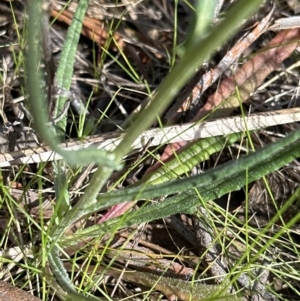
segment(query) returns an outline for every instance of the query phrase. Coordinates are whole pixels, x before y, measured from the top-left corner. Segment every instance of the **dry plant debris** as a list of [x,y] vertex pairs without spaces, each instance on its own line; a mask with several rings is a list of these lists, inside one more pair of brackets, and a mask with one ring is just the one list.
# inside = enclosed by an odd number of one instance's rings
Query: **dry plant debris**
[[[251,228],[250,239],[254,240],[256,231],[267,224],[299,186],[299,162],[295,161],[290,166],[266,177],[274,196],[268,195],[265,183],[258,181],[245,191],[233,193],[201,209],[202,223],[193,220],[190,216],[184,215],[150,223],[115,234],[113,239],[108,235],[100,241],[83,240],[65,252],[72,260],[79,256],[77,267],[66,263],[66,268],[78,283],[83,279],[85,269],[91,275],[104,273],[115,278],[104,277],[100,285],[108,294],[120,300],[136,293],[126,281],[140,287],[143,283],[122,276],[126,269],[161,274],[188,280],[196,274],[200,279],[210,277],[220,281],[245,250],[246,246],[236,235],[245,236],[241,224]],[[178,23],[174,26],[175,1],[155,1],[143,0],[134,5],[129,1],[100,1],[90,1],[88,13],[83,24],[82,37],[79,47],[72,88],[79,100],[79,106],[87,107],[89,120],[93,121],[93,139],[100,141],[110,139],[107,145],[112,145],[119,135],[118,128],[126,123],[130,114],[146,106],[151,94],[167,74],[174,60],[179,59],[173,52],[175,47],[185,40],[191,11],[185,1],[179,1],[177,9]],[[241,118],[242,112],[250,118],[256,114],[268,115],[277,110],[288,110],[290,116],[299,113],[299,87],[298,52],[300,32],[297,14],[300,10],[300,4],[295,0],[282,1],[266,1],[255,15],[245,23],[239,34],[220,49],[208,62],[208,66],[200,67],[194,78],[180,93],[162,118],[162,122],[169,126],[202,120],[205,116],[216,118],[224,117]],[[35,251],[41,247],[38,226],[41,220],[48,221],[53,214],[54,192],[51,165],[46,163],[54,157],[45,146],[39,146],[29,117],[25,116],[21,124],[16,126],[14,130],[0,136],[1,140],[2,187],[0,212],[2,241],[0,249],[9,250],[17,246],[25,248],[33,243]],[[19,34],[24,30],[26,1],[0,2],[0,47],[2,72],[0,103],[2,120],[13,122],[18,119],[20,109],[16,104],[23,103],[27,96],[24,92],[24,80],[21,66],[25,47]],[[265,259],[258,258],[258,265],[269,267],[274,272],[267,275],[258,270],[255,285],[258,293],[247,297],[251,300],[264,300],[258,296],[266,295],[267,288],[272,288],[270,299],[299,300],[299,276],[288,277],[289,269],[283,264],[288,261],[292,271],[299,270],[299,224],[285,236],[280,237],[272,250],[265,250]],[[135,169],[136,155],[127,158],[127,168],[134,171],[118,185],[125,186],[153,171],[188,145],[187,139],[179,140],[165,147],[155,148],[151,144],[147,145],[159,160],[146,160]],[[54,48],[53,58],[57,63],[67,27],[71,22],[77,1],[62,1],[54,0],[49,11],[53,21],[51,37]],[[20,286],[26,282],[28,287],[40,288],[37,275],[41,275],[45,267],[24,254],[18,261],[2,253],[1,257],[11,261],[8,270]],[[256,148],[263,146],[299,126],[297,122],[285,126],[279,123],[265,131],[257,131],[252,138]],[[220,154],[211,156],[210,160],[194,168],[193,172],[201,172],[210,167],[238,156],[246,145],[242,140],[239,145],[224,149]],[[0,300],[40,300],[1,281],[0,286]],[[93,166],[76,175],[70,197],[74,203],[88,183]],[[123,213],[131,207],[143,205],[134,203],[117,206],[99,214],[88,223],[99,223]],[[270,235],[274,235],[300,209],[292,207],[283,215],[284,219],[261,237],[267,242]],[[70,116],[70,138],[77,138],[74,129],[78,123],[78,110],[73,107]],[[226,217],[218,208],[225,208],[239,220],[225,227]],[[239,286],[249,287],[251,279],[245,271],[238,279]],[[3,260],[1,277],[7,280],[7,261]],[[48,300],[59,300],[53,285]],[[114,174],[108,186],[119,178],[121,174]],[[273,268],[271,263],[277,261],[283,270]],[[221,13],[227,9],[228,1],[221,6]],[[92,244],[96,245],[97,253],[103,252],[103,257],[95,253]],[[178,40],[174,41],[174,27],[177,32]],[[160,297],[152,291],[155,301]],[[26,266],[31,268],[31,274],[26,270]],[[103,246],[109,246],[109,250],[103,250]],[[33,274],[33,268],[41,273]],[[101,257],[101,268],[97,261]],[[121,269],[117,274],[113,268]]]
[[40,301],[42,300],[32,295],[31,294],[20,289],[3,281],[0,281],[0,301],[15,301],[19,300],[28,301]]

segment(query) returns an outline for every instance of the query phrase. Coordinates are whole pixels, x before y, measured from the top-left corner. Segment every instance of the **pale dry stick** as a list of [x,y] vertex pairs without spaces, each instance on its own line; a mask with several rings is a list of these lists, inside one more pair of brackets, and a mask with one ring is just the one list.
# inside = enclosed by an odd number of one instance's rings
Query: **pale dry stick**
[[[265,89],[271,84],[277,80],[281,77],[287,74],[287,73],[300,66],[300,60],[298,60],[298,61],[289,67],[284,71],[281,72],[273,77],[258,88],[257,91],[261,91]],[[268,98],[265,102],[265,103],[268,102]]]
[[[199,123],[190,123],[162,128],[156,128],[146,131],[138,137],[132,145],[132,149],[139,149],[144,147],[151,139],[150,146],[157,146],[169,143],[173,143],[183,141],[191,141],[196,139],[214,136],[228,135],[232,133],[241,132],[248,130],[256,130],[276,125],[296,122],[300,120],[300,108],[295,108],[257,114],[246,117],[238,116],[218,119],[214,121],[210,121]],[[8,153],[0,154],[0,167],[7,167],[12,165],[27,164],[32,163],[47,162],[55,160],[60,160],[61,156],[54,152],[48,146],[44,146],[33,149],[29,149]],[[124,134],[114,133],[100,135],[88,138],[85,142],[75,140],[62,144],[61,147],[68,151],[73,151],[90,147],[95,145],[99,149],[104,149],[111,152],[122,140]]]
[[210,217],[209,214],[205,208],[201,206],[199,209],[202,218],[193,217],[193,224],[196,231],[197,244],[201,254],[203,254],[203,261],[210,273],[214,277],[214,282],[215,284],[224,282],[226,278],[227,274],[227,268],[228,268],[226,263],[222,262],[222,257],[217,247],[217,244],[212,235],[213,231],[209,223]]
[[270,27],[269,30],[279,30],[295,28],[299,28],[300,26],[300,17],[298,16],[293,16],[291,17],[286,18],[282,18],[275,20],[275,24]]

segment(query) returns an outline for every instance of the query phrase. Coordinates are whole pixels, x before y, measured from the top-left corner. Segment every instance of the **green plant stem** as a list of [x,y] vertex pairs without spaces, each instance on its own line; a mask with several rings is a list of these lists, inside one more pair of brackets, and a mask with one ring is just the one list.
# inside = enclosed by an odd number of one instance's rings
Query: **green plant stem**
[[[114,168],[118,167],[117,163],[130,151],[130,146],[139,134],[147,128],[152,123],[155,116],[160,114],[166,107],[186,82],[195,73],[195,67],[200,65],[215,49],[237,30],[237,25],[241,23],[241,20],[251,13],[261,1],[259,0],[254,0],[250,2],[247,0],[240,0],[227,12],[227,16],[224,21],[213,29],[211,33],[204,37],[193,37],[194,41],[188,43],[189,46],[182,58],[163,82],[148,108],[139,114],[135,123],[129,128],[127,133],[124,138],[111,157],[106,156],[98,152],[92,153],[86,150],[73,152],[64,150],[58,147],[57,139],[51,134],[46,125],[46,113],[43,107],[42,94],[37,84],[39,80],[37,71],[31,68],[37,64],[36,60],[40,58],[38,49],[34,40],[36,30],[33,19],[29,26],[29,45],[31,48],[28,58],[28,64],[27,68],[30,72],[28,89],[32,99],[33,107],[32,111],[37,128],[48,144],[56,151],[69,161],[81,163],[85,160],[92,160],[103,165],[98,168],[91,180],[84,194],[72,210],[65,216],[64,223],[55,230],[55,236],[60,236],[69,225],[75,220],[82,216],[82,212],[86,212],[85,208],[89,207],[95,204],[97,195],[112,172]],[[33,10],[30,18],[36,18],[37,12]],[[34,8],[34,0],[29,7]]]
[[[28,50],[26,64],[27,86],[32,117],[33,115],[35,129],[42,140],[52,148],[56,152],[64,158],[66,162],[72,165],[84,165],[94,163],[110,166],[113,169],[121,169],[120,160],[115,160],[115,156],[102,150],[92,147],[75,151],[67,151],[59,146],[60,142],[55,134],[55,131],[50,130],[48,121],[49,117],[48,107],[46,102],[44,93],[41,91],[40,82],[41,76],[39,69],[41,58],[40,50],[38,42],[41,38],[38,30],[40,22],[39,17],[42,12],[41,7],[42,1],[36,0],[29,1],[28,10],[30,16],[28,24]],[[56,80],[56,84],[60,86],[68,84],[72,77],[72,68],[69,66]],[[64,55],[68,57],[68,60],[62,58],[61,64],[71,64],[72,61],[69,56],[76,54],[70,50],[71,51],[66,51]],[[81,10],[80,16],[83,18],[86,7],[84,5],[77,8]],[[78,41],[71,35],[70,39],[71,39],[73,47],[76,51],[77,44],[73,44]],[[79,21],[76,19],[75,26],[71,32],[80,30],[78,26]],[[56,118],[63,103],[61,103],[53,117]],[[60,127],[59,133],[64,130]],[[65,79],[69,76],[69,80]],[[85,2],[88,0],[82,0]]]
[[164,80],[160,86],[156,94],[153,98],[149,106],[138,115],[133,124],[129,127],[123,140],[117,147],[114,153],[117,159],[121,160],[128,152],[132,144],[138,136],[153,123],[154,118],[162,113],[190,78],[191,79],[195,72],[197,67],[201,65],[203,61],[213,54],[216,49],[238,30],[238,27],[243,19],[250,15],[260,4],[262,0],[256,0],[250,1],[246,0],[242,0],[234,4],[230,10],[226,14],[224,21],[214,27],[210,33],[203,37],[203,36],[198,37],[192,36],[194,40],[188,43],[189,46],[181,59],[174,67],[168,76]]
[[84,295],[77,292],[73,286],[73,285],[62,263],[58,254],[58,249],[54,246],[50,253],[49,251],[48,259],[51,266],[52,271],[61,286],[65,291],[67,294],[67,300],[74,301],[105,301],[104,299],[100,298],[90,297],[84,296]]
[[[139,134],[149,127],[156,116],[161,114],[187,81],[192,77],[198,66],[213,53],[216,48],[237,31],[238,26],[244,18],[254,11],[262,0],[240,0],[227,12],[227,16],[222,23],[214,27],[210,33],[205,36],[192,35],[187,44],[186,51],[182,58],[163,82],[147,109],[138,114],[135,122],[129,128],[123,140],[110,157],[104,154],[101,159],[96,158],[102,155],[93,149],[89,158],[87,149],[83,152],[68,152],[60,148],[57,141],[46,126],[47,117],[44,109],[43,96],[40,90],[37,66],[40,61],[40,57],[36,40],[36,29],[39,11],[38,6],[41,1],[31,1],[29,5],[29,15],[31,20],[29,24],[29,50],[27,64],[28,88],[33,107],[33,115],[36,127],[46,143],[70,162],[80,163],[87,162],[86,159],[102,164],[95,173],[85,193],[73,209],[68,212],[60,225],[53,229],[53,239],[57,240],[73,222],[92,213],[98,207],[96,198],[98,193],[114,169],[118,167],[118,163],[130,150],[131,145]],[[50,252],[49,257],[53,272],[62,286],[71,296],[75,300],[92,300],[77,293],[68,278],[67,274],[63,272],[63,267],[54,246],[53,251]],[[75,20],[72,25],[79,31],[85,12],[88,0],[80,0],[76,15],[79,20]],[[63,66],[67,63],[62,61],[62,67],[67,72],[62,76],[63,84],[68,88],[72,74],[73,66]],[[74,53],[79,33],[75,32],[70,41],[67,53]],[[225,183],[219,183],[222,192],[231,187],[227,177]],[[195,178],[180,186],[184,190],[189,187],[188,183],[196,186]],[[154,219],[159,217],[151,210],[149,218]],[[166,193],[163,187],[158,187],[160,196]],[[182,203],[178,205],[173,211],[183,210]],[[162,214],[170,214],[170,210],[164,210]],[[60,103],[55,114],[60,112]],[[195,29],[202,27],[196,23]],[[171,191],[167,184],[166,191]],[[198,17],[196,22],[201,22]],[[132,217],[131,222],[135,220]],[[207,2],[209,0],[201,0]]]
[[[189,46],[180,61],[176,64],[174,68],[162,83],[149,106],[138,115],[134,122],[129,128],[124,138],[113,153],[116,161],[120,161],[130,150],[131,145],[135,140],[137,136],[150,126],[156,116],[161,114],[184,85],[194,74],[198,66],[214,52],[216,48],[224,42],[237,31],[238,27],[242,20],[253,12],[260,4],[262,0],[240,0],[228,11],[226,17],[223,22],[213,28],[209,35],[202,37],[192,37],[196,40],[188,43]],[[67,217],[66,223],[70,224],[75,220],[79,219],[83,211],[86,212],[85,208],[96,203],[96,198],[99,191],[103,186],[111,174],[114,169],[100,166],[93,176],[84,194],[76,205]],[[196,21],[201,23],[201,20]]]

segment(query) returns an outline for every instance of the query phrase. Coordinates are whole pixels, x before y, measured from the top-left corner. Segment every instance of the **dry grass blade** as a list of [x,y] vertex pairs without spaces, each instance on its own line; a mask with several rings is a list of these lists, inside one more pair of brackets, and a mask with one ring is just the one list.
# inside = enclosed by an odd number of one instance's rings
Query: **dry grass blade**
[[[159,146],[167,143],[186,142],[201,138],[216,136],[227,135],[232,133],[241,132],[248,130],[256,130],[280,124],[286,124],[300,121],[300,109],[294,108],[266,113],[256,114],[244,118],[239,116],[216,119],[218,120],[199,123],[189,123],[181,125],[176,125],[163,128],[156,128],[146,131],[133,143],[132,148],[137,149],[143,148],[146,144],[149,146]],[[0,154],[0,167],[5,167],[13,165],[26,164],[32,163],[47,162],[61,159],[61,156],[54,152],[50,148],[44,147],[40,147],[35,149],[27,149],[10,153]],[[88,138],[85,142],[79,141],[73,141],[60,145],[67,150],[75,150],[95,146],[99,149],[113,150],[120,142],[123,136],[122,134],[107,134]]]

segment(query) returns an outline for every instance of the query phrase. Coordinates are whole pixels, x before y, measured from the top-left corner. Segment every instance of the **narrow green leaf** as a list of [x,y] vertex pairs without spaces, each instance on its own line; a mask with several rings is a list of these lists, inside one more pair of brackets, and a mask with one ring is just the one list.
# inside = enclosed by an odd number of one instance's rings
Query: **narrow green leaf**
[[[55,84],[60,88],[64,88],[65,90],[69,90],[71,86],[72,79],[73,73],[73,69],[77,47],[79,40],[81,32],[83,20],[88,6],[88,0],[80,0],[77,7],[71,24],[68,30],[65,42],[62,50],[61,59],[57,71],[55,78]],[[57,97],[57,103],[55,104],[52,118],[57,118],[63,110],[67,99],[66,97]],[[67,116],[64,116],[56,125],[57,132],[65,133]]]
[[[82,237],[95,237],[112,229],[116,229],[125,227],[166,217],[179,213],[194,213],[195,207],[204,202],[216,199],[229,192],[237,190],[244,186],[246,182],[250,183],[280,168],[300,156],[300,141],[291,143],[288,147],[278,147],[277,152],[273,152],[268,156],[270,147],[268,147],[248,156],[221,166],[200,176],[195,177],[187,187],[185,192],[169,198],[159,203],[145,207],[120,217],[92,227],[77,232],[74,236],[62,239],[64,244],[72,244],[73,241],[77,241]],[[148,195],[149,190],[145,189],[145,191],[141,193],[141,197]],[[278,146],[282,143],[276,143],[272,144],[272,148]],[[289,141],[292,135],[283,139]],[[197,189],[190,189],[193,184]],[[127,197],[125,190],[122,197]],[[184,180],[174,181],[178,184]],[[300,136],[300,130],[298,130],[298,136]],[[104,197],[100,196],[99,201]],[[110,193],[111,198],[114,193]],[[262,154],[263,159],[260,159]],[[215,169],[218,169],[216,174]]]
[[232,144],[242,137],[243,133],[237,133],[226,136],[210,137],[193,142],[188,145],[188,147],[178,154],[177,157],[166,163],[157,170],[145,176],[131,187],[142,185],[143,183],[147,183],[147,185],[154,185],[163,183],[168,181],[173,180],[186,173],[190,171],[193,167],[206,160],[208,160],[211,155],[218,152],[223,148]]

